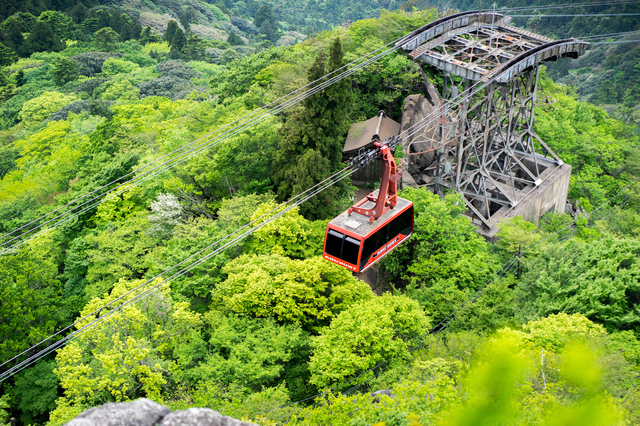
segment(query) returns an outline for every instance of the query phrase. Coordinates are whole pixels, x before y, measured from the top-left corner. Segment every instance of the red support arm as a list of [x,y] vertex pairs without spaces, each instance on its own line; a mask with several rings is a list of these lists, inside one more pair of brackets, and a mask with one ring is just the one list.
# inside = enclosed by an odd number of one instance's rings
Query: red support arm
[[[374,145],[379,148],[379,158],[383,160],[383,171],[380,189],[376,192],[371,193],[348,210],[349,214],[355,212],[368,217],[370,222],[372,222],[380,217],[388,210],[394,208],[397,202],[397,181],[401,176],[401,171],[399,171],[394,158],[388,146],[376,142]],[[371,202],[375,204],[373,208],[364,208],[362,207],[366,202]]]

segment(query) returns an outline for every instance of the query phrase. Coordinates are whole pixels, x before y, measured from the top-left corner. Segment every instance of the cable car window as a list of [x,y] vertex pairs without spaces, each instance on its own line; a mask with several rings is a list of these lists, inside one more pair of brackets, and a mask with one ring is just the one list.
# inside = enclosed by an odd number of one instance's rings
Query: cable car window
[[341,251],[342,247],[342,242],[344,235],[340,233],[333,230],[329,230],[326,241],[326,247],[325,252],[330,255],[335,257],[340,258]]
[[367,238],[364,245],[361,260],[361,267],[365,265],[368,261],[370,256],[379,249],[384,246],[387,242],[387,226],[384,226],[374,234]]
[[360,241],[353,238],[347,236],[344,241],[341,259],[345,261],[354,265],[357,265],[358,261],[358,257],[360,246]]
[[392,221],[389,225],[389,234],[390,238],[394,238],[400,234],[408,235],[411,231],[412,220],[413,216],[413,206],[412,206]]

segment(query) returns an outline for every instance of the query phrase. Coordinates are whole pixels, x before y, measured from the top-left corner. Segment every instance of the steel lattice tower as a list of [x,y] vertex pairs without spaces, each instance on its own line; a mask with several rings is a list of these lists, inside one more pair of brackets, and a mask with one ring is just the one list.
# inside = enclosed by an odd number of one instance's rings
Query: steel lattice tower
[[533,128],[535,107],[548,101],[540,95],[538,80],[540,63],[564,57],[577,58],[588,47],[587,43],[574,39],[556,41],[509,25],[509,18],[497,13],[477,11],[461,13],[437,20],[413,32],[397,43],[411,58],[442,70],[444,79],[442,101],[438,105],[437,117],[431,117],[422,134],[412,136],[408,154],[409,160],[428,152],[435,152],[434,161],[421,172],[425,183],[441,194],[444,188],[450,188],[462,194],[472,216],[486,229],[493,228],[498,220],[525,200],[547,179],[564,164],[556,155],[536,134]]

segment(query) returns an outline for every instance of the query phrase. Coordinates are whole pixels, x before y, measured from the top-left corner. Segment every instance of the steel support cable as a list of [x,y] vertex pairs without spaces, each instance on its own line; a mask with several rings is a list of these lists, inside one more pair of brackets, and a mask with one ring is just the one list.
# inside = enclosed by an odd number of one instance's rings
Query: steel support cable
[[[337,76],[323,82],[319,85],[293,99],[288,101],[277,107],[248,122],[229,130],[222,135],[193,148],[177,157],[170,160],[122,184],[116,189],[102,193],[73,209],[82,207],[95,200],[96,202],[51,226],[58,226],[94,208],[98,205],[123,193],[157,176],[167,170],[193,157],[198,154],[224,142],[229,139],[266,120],[285,109],[323,90],[333,84],[357,72],[361,69],[391,53],[398,48],[394,47],[389,49],[350,69]],[[43,226],[70,213],[66,212],[1,244],[1,247]],[[21,245],[46,231],[44,230],[33,235],[29,238],[6,248],[0,252],[2,254]],[[97,200],[105,194],[110,192],[109,196],[103,200]],[[132,184],[138,179],[142,179],[138,183]],[[187,157],[179,158],[188,153]],[[225,136],[220,140],[216,139]]]
[[533,10],[548,9],[570,8],[587,7],[597,7],[613,5],[612,6],[623,4],[636,3],[640,3],[638,0],[616,0],[608,1],[603,1],[588,2],[578,3],[571,3],[551,5],[533,6],[527,6],[517,7],[502,9],[498,9],[498,12],[507,11]]
[[[273,115],[272,110],[281,109],[278,112],[282,111],[282,104],[277,105],[270,109],[267,108],[280,102],[285,103],[292,101],[286,99],[294,94],[306,88],[311,87],[307,92],[297,95],[300,99],[294,99],[293,103],[288,103],[288,107],[317,92],[316,90],[308,96],[304,96],[321,85],[325,88],[332,84],[353,73],[345,74],[350,70],[358,70],[364,67],[360,64],[340,74],[341,78],[336,79],[333,77],[330,84],[326,84],[328,77],[354,64],[395,43],[397,39],[357,59],[330,73],[291,92],[268,104],[191,142],[149,163],[82,196],[77,198],[66,204],[26,224],[19,227],[0,237],[0,240],[53,214],[99,191],[109,187],[127,177],[131,176],[140,171],[164,159],[185,149],[190,146],[243,120],[247,119],[258,112],[263,111],[259,117],[267,113],[270,118]],[[381,54],[376,55],[373,60],[369,59],[365,66],[375,61],[397,49],[395,46]],[[121,185],[125,185],[131,181],[121,183]],[[7,243],[2,243],[0,247],[5,245]]]
[[[442,331],[457,317],[457,313],[469,303],[473,303],[484,291],[490,285],[498,280],[498,283],[503,280],[517,262],[515,253],[504,265],[489,278],[485,282],[482,286],[481,286],[450,314],[438,324],[422,335],[415,340],[422,341],[427,336],[431,334],[438,334]],[[375,370],[392,360],[395,356],[390,356],[379,363],[345,382],[333,386],[332,389],[337,389],[345,386],[370,372]],[[315,395],[284,405],[278,408],[285,408],[326,394],[326,392],[322,392]],[[354,389],[372,379],[371,378],[363,382],[358,384],[346,391],[341,392],[346,395]],[[420,343],[410,349],[411,353],[420,348],[424,343]]]
[[602,42],[595,42],[590,44],[595,45],[601,45],[614,44],[631,43],[635,43],[640,42],[640,40],[619,40],[621,41]]
[[[318,190],[257,225],[216,250],[200,259],[195,263],[187,267],[170,277],[157,284],[131,299],[127,301],[98,318],[85,325],[56,342],[12,368],[0,374],[0,383],[10,377],[14,375],[35,362],[61,347],[65,344],[84,334],[101,322],[106,320],[112,315],[122,310],[126,307],[140,300],[159,288],[168,284],[175,278],[198,266],[227,248],[236,243],[257,230],[283,215],[299,205],[355,172],[357,168],[354,168],[335,180],[326,184]],[[112,301],[101,309],[111,306],[113,302]]]
[[[287,209],[285,213],[296,207],[341,180],[355,172],[356,167],[348,167],[336,173],[303,192],[293,197],[288,201],[281,204],[270,211],[255,219],[215,242],[193,254],[183,260],[177,264],[130,290],[107,304],[80,318],[70,325],[60,330],[5,362],[0,365],[2,367],[37,348],[37,347],[70,329],[80,323],[97,314],[102,310],[111,306],[115,303],[123,299],[127,296],[159,278],[197,256],[216,246],[246,228],[253,226],[255,227],[248,231],[249,234],[281,216],[282,209]],[[190,265],[186,268],[171,276],[168,280],[171,280],[202,263],[205,260],[200,260],[195,263]],[[207,255],[206,260],[238,241],[238,237],[230,242],[217,249],[215,253]],[[3,372],[0,376],[0,382],[5,379]],[[241,239],[248,235],[246,232]],[[294,205],[288,209],[289,205]],[[263,225],[262,220],[266,220]],[[273,214],[278,216],[269,216]]]
[[552,18],[561,17],[609,17],[632,16],[640,16],[640,13],[612,13],[610,14],[559,14],[555,15],[549,14],[524,15],[509,15],[515,18],[527,18],[532,17],[549,18],[554,17]]
[[[329,76],[356,63],[361,60],[384,48],[393,44],[397,41],[403,39],[401,37],[367,54],[324,76],[317,80],[299,88],[260,108],[197,139],[147,164],[84,195],[73,200],[65,205],[61,206],[50,212],[26,224],[19,227],[0,237],[1,240],[65,208],[99,191],[119,182],[123,179],[136,173],[176,153],[181,151],[213,134],[217,133],[228,127],[252,116],[261,111],[270,117],[285,108],[278,106],[274,107],[270,111],[267,108],[283,100],[305,88],[312,86],[317,83],[323,81]],[[24,233],[0,244],[1,247],[51,222],[51,219],[43,224],[24,232]],[[145,172],[126,182],[122,182],[119,186],[126,185],[152,171],[156,169],[154,168]],[[99,198],[112,190],[108,190],[103,193],[93,198],[90,202]],[[397,49],[395,46],[380,57],[381,57]],[[88,203],[84,203],[70,210],[72,211]],[[66,212],[53,219],[54,220],[69,213],[70,212]],[[291,105],[300,101],[299,99],[285,107],[286,109]],[[171,159],[166,162],[161,164],[161,166],[175,160]],[[271,111],[280,108],[280,110],[275,113]],[[223,134],[217,137],[221,137],[225,134]],[[186,154],[189,150],[182,154]],[[380,59],[379,57],[373,60]]]
[[[163,156],[121,177],[50,212],[4,235],[0,239],[4,238],[67,207],[88,196],[108,187],[133,174],[165,158],[174,154],[203,139],[253,115],[260,111],[264,111],[261,115],[255,118],[256,122],[249,120],[206,142],[181,154],[177,157],[169,160],[152,169],[145,172],[126,182],[121,183],[118,187],[124,187],[120,193],[112,195],[112,198],[136,186],[126,186],[159,168],[173,161],[177,161],[179,157],[204,146],[213,140],[224,137],[223,140],[218,141],[204,148],[200,151],[208,149],[240,133],[236,132],[231,136],[223,137],[229,132],[231,132],[246,124],[246,127],[243,131],[265,120],[298,102],[318,92],[351,74],[397,49],[399,47],[393,47],[382,53],[331,79],[326,81],[327,77],[363,59],[403,38],[401,37],[381,47],[368,54],[361,57],[315,81],[308,84],[287,94],[265,106],[248,114],[233,122],[223,126],[198,139]],[[13,238],[0,244],[0,248],[47,224],[68,214],[72,211],[100,198],[105,194],[113,190],[107,190],[87,202],[75,207],[70,210]],[[276,103],[309,86],[313,87],[308,92],[298,95],[299,99],[295,98],[275,107],[270,110],[265,108]],[[107,199],[98,202],[92,205],[75,216],[76,217],[102,203]],[[168,166],[151,176],[152,178],[174,166]],[[314,86],[318,81],[323,81],[320,85]],[[6,249],[0,253],[1,254],[6,253]],[[15,248],[15,246],[11,246],[8,248]]]

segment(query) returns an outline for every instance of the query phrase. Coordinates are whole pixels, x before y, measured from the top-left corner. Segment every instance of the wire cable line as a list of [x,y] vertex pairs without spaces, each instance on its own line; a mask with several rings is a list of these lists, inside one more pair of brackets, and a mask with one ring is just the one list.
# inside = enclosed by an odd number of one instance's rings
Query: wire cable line
[[[125,191],[130,189],[134,186],[127,186],[166,165],[179,160],[183,156],[191,153],[189,158],[224,141],[288,108],[317,93],[398,49],[394,46],[390,48],[397,40],[395,40],[379,48],[308,84],[285,95],[274,101],[183,146],[143,166],[138,168],[119,178],[114,180],[91,192],[75,199],[64,205],[0,237],[1,240],[62,210],[87,197],[101,192],[90,200],[71,209],[77,209],[103,196],[110,191],[110,187],[128,177],[135,176],[130,180],[120,183],[117,189],[125,187]],[[65,212],[59,215],[4,242],[0,246],[5,246],[9,243],[69,213]],[[224,129],[228,129],[223,133],[181,153],[180,152],[214,134],[218,133]],[[170,159],[138,175],[135,174],[166,158]],[[160,173],[174,166],[172,165],[160,170]],[[328,78],[340,71],[343,71],[332,78]],[[168,158],[174,155],[179,153],[176,158]],[[304,89],[309,89],[298,94]]]
[[[22,244],[9,244],[45,226],[56,227],[68,221],[54,222],[78,209],[83,208],[74,218],[93,209],[98,205],[123,193],[151,179],[200,153],[217,145],[265,120],[287,108],[316,93],[386,55],[398,49],[398,46],[392,47],[386,51],[360,63],[364,59],[402,39],[401,37],[365,55],[326,75],[319,79],[291,92],[268,104],[189,143],[90,192],[75,199],[32,221],[17,228],[2,236],[0,240],[4,239],[80,201],[85,198],[97,193],[93,198],[62,213],[55,217],[26,230],[1,243],[0,248],[5,247],[0,253],[1,254]],[[196,143],[227,128],[227,131],[191,149],[184,150]],[[144,170],[166,158],[170,159],[153,168]],[[344,69],[348,70],[328,80],[328,77]],[[311,88],[291,99],[287,99],[306,88]],[[108,189],[119,182],[121,182],[116,189]],[[129,176],[135,176],[127,181],[121,181]],[[605,3],[624,3],[624,0]],[[589,2],[582,5],[596,5]],[[108,193],[108,198],[100,199]],[[356,64],[351,70],[347,67]],[[230,127],[238,123],[237,127]],[[173,154],[178,157],[172,158]]]
[[[1,364],[0,368],[5,366],[14,361],[18,362],[15,366],[0,374],[0,382],[13,375],[60,347],[83,330],[91,328],[87,325],[71,333],[21,362],[19,362],[19,358],[33,352],[36,348],[76,326],[99,314],[103,309],[113,307],[114,303],[121,301],[133,293],[138,291],[197,256],[205,253],[209,250],[214,250],[155,285],[136,296],[130,302],[125,302],[120,306],[124,307],[145,296],[155,289],[162,285],[167,284],[243,239],[254,232],[338,182],[353,174],[357,169],[353,167],[348,167],[338,172],[300,194],[281,204],[275,208],[224,237],[191,255],[177,264],[137,286],[105,305],[78,319],[72,324],[62,329],[5,362]],[[94,320],[89,324],[94,324],[113,314],[115,309]],[[231,237],[248,228],[249,229],[231,240],[226,241]]]

